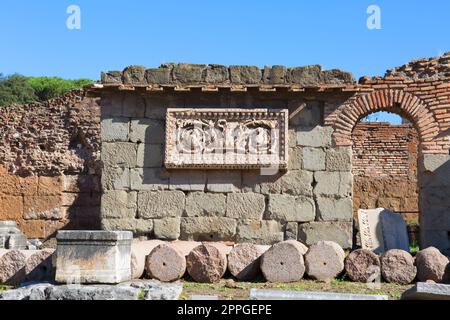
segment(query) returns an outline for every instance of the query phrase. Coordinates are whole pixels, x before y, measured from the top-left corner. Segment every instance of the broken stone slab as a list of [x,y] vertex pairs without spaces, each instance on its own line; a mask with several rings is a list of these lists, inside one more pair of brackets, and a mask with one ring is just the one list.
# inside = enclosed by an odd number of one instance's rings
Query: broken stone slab
[[0,300],[46,300],[45,289],[54,285],[47,283],[31,283],[33,284],[28,284],[24,286],[20,286],[19,288],[5,291],[0,294]]
[[233,276],[239,280],[246,281],[252,280],[257,277],[260,272],[260,258],[265,251],[262,246],[257,245],[248,243],[238,244],[233,248],[228,256],[228,269]]
[[25,273],[26,257],[23,253],[18,250],[12,250],[0,249],[0,283],[5,284],[15,285],[25,280]]
[[133,234],[128,231],[58,231],[57,235],[56,266],[56,281],[60,283],[119,283],[131,279],[131,245]]
[[186,258],[187,268],[188,273],[195,281],[203,283],[211,283],[218,282],[226,272],[227,266],[227,258],[225,254],[214,246],[207,244],[202,244],[192,250]]
[[140,292],[140,290],[136,288],[124,286],[96,285],[64,285],[60,286],[56,286],[45,288],[46,300],[138,300]]
[[125,282],[118,285],[118,286],[122,286],[140,289],[143,294],[144,300],[178,300],[181,294],[184,286],[180,283],[163,283],[159,281],[155,280],[133,280],[131,281]]
[[303,255],[307,252],[308,248],[301,243],[295,240],[287,240],[274,245],[262,255],[260,267],[265,279],[270,282],[281,282],[286,283],[299,281],[303,277],[305,270],[304,258]]
[[366,283],[372,282],[379,277],[381,273],[380,266],[380,260],[378,256],[370,250],[364,249],[359,249],[352,252],[346,257],[345,262],[345,269],[346,273],[352,281]]
[[27,238],[24,234],[18,233],[14,233],[16,234],[10,234],[7,241],[6,247],[9,249],[13,249],[22,250],[27,248]]
[[44,250],[25,250],[21,251],[26,257],[25,272],[27,281],[48,281],[54,279],[55,271],[53,265],[53,255],[55,251],[54,249],[46,249]]
[[138,279],[142,277],[144,273],[145,269],[145,263],[147,255],[157,246],[165,242],[158,240],[153,240],[141,241],[137,240],[132,242],[131,247],[131,279]]
[[319,241],[318,243],[311,246],[305,256],[305,262],[306,272],[308,276],[316,280],[328,282],[340,274],[344,269],[345,252],[337,243],[330,241]]
[[378,254],[379,254],[391,249],[399,249],[409,251],[409,242],[406,224],[400,214],[391,211],[383,208],[376,208],[378,209],[358,210],[358,220],[360,228],[361,245],[363,249],[371,250]]
[[184,274],[186,270],[186,259],[183,253],[179,251],[175,248],[169,245],[164,243],[159,245],[154,248],[146,258],[146,267],[147,277],[159,280],[163,282],[172,282],[177,280],[181,278]]
[[402,250],[397,249],[393,249],[386,252],[380,257],[381,265],[381,272],[383,277],[387,282],[392,283],[403,284],[405,285],[410,283],[416,278],[417,272],[417,268],[414,259],[409,252]]
[[388,300],[388,295],[375,295],[359,294],[337,293],[326,292],[288,291],[276,290],[254,289],[250,289],[250,300]]
[[449,259],[444,255],[435,247],[429,247],[419,251],[416,255],[415,260],[417,268],[417,277],[420,281],[424,282],[428,280],[431,280],[438,283],[446,280],[446,277],[450,277],[450,275],[446,274],[450,271],[450,268],[448,268],[449,263]]
[[438,284],[419,282],[413,286],[402,293],[401,300],[450,300],[450,285],[442,284]]

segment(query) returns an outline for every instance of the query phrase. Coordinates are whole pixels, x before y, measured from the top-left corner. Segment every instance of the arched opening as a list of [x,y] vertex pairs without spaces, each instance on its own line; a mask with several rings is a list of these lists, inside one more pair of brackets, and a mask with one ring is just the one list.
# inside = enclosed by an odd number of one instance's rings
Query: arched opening
[[376,111],[360,119],[354,127],[351,136],[353,153],[352,170],[354,178],[353,189],[353,201],[354,215],[356,219],[358,209],[367,209],[384,208],[401,214],[408,226],[410,245],[413,251],[418,249],[419,241],[419,218],[420,214],[419,204],[418,161],[420,140],[418,130],[409,120],[396,113],[384,111]]

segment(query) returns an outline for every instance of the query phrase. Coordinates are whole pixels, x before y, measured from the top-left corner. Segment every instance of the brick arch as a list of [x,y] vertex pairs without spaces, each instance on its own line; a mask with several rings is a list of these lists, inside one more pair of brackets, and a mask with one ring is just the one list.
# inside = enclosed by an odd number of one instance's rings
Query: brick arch
[[398,114],[412,122],[419,134],[421,145],[425,150],[427,145],[431,144],[434,138],[439,133],[439,127],[433,114],[422,100],[410,93],[399,90],[378,90],[368,94],[358,95],[340,109],[331,124],[334,128],[334,141],[337,146],[352,146],[352,131],[360,119],[372,113],[380,111],[388,111]]

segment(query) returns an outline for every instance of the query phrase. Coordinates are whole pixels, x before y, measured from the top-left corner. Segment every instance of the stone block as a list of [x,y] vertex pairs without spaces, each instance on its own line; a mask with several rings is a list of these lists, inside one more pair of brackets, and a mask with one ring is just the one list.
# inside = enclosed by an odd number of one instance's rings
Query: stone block
[[185,196],[183,192],[179,191],[142,191],[138,193],[138,216],[145,219],[154,218],[176,217],[180,217],[183,213],[185,208]]
[[236,232],[237,223],[235,219],[223,217],[187,217],[185,218],[181,218],[181,239],[185,240],[204,241],[220,241],[234,240]]
[[298,223],[296,222],[287,222],[285,226],[285,231],[284,240],[297,240],[298,238]]
[[137,145],[133,143],[124,142],[106,143],[102,143],[101,158],[102,161],[105,166],[115,167],[118,166],[123,167],[127,167],[131,168],[136,166],[137,156]]
[[325,170],[325,153],[322,149],[318,148],[314,148],[307,147],[303,148],[303,164],[302,166],[304,170],[315,171],[320,171]]
[[265,209],[265,199],[264,195],[259,194],[255,193],[231,193],[227,195],[227,205],[226,216],[232,218],[243,220],[245,219],[254,220],[261,220],[263,216]]
[[317,300],[387,300],[389,299],[387,295],[363,294],[338,293],[326,292],[293,291],[277,290],[254,289],[250,289],[250,300]]
[[434,172],[440,168],[441,168],[450,161],[450,157],[449,155],[441,154],[424,154],[420,160],[419,163],[422,165],[420,166],[422,171]]
[[132,190],[143,191],[150,191],[163,190],[168,189],[169,180],[167,172],[163,169],[153,168],[139,168],[135,169],[130,169],[130,186]]
[[131,218],[129,219],[102,219],[101,224],[101,229],[109,231],[117,231],[121,230],[130,231],[135,235],[139,236],[140,235],[145,235],[147,236],[153,233],[153,220],[147,219],[141,219]]
[[313,189],[312,185],[313,183],[313,173],[308,171],[300,170],[293,170],[286,173],[281,179],[281,192],[292,195],[300,195],[311,196]]
[[170,68],[152,68],[146,70],[145,75],[146,82],[149,84],[167,84],[171,82],[171,73],[172,69]]
[[335,197],[328,198],[322,197],[317,197],[318,214],[319,220],[328,221],[344,220],[348,221],[352,220],[353,214],[353,203],[351,197],[343,198],[333,198]]
[[127,219],[131,219],[136,217],[137,209],[137,192],[130,192],[124,191],[117,190],[113,191],[105,191],[102,196],[101,201],[101,218]]
[[264,194],[281,193],[281,178],[284,174],[278,170],[271,171],[261,170],[251,170],[242,172],[242,176],[243,192],[252,192]]
[[241,84],[255,84],[260,83],[260,82],[262,78],[262,73],[260,69],[256,66],[230,66],[229,68],[230,74],[230,78],[232,83]]
[[289,155],[288,170],[301,170],[303,165],[303,156],[302,158],[303,152],[303,148],[299,147],[295,147],[293,148],[289,148]]
[[173,72],[174,79],[182,83],[198,83],[202,82],[202,78],[206,65],[200,64],[195,64],[179,63],[174,67]]
[[288,71],[288,81],[292,83],[300,84],[306,87],[314,87],[318,86],[321,82],[321,65],[311,65],[309,66],[289,68]]
[[163,121],[156,120],[152,119],[132,119],[130,126],[130,140],[133,142],[139,142],[149,144],[164,144],[165,140],[165,127]]
[[206,190],[210,192],[226,193],[233,192],[238,192],[242,185],[242,178],[241,171],[233,170],[234,171],[228,170],[223,170],[219,171],[213,170],[215,171],[207,171],[207,181]]
[[142,143],[138,145],[137,154],[137,167],[153,168],[157,168],[162,167],[164,151],[163,150],[163,145],[159,144],[146,144]]
[[24,202],[24,219],[30,219],[35,220],[39,219],[54,220],[59,220],[64,218],[61,208],[61,196],[25,196],[23,200]]
[[351,148],[346,148],[331,148],[326,151],[326,171],[352,171],[352,152]]
[[1,219],[12,220],[18,220],[23,218],[24,207],[23,206],[23,197],[19,196],[0,196],[0,215]]
[[124,117],[117,117],[113,118],[105,118],[101,120],[101,137],[102,141],[107,142],[113,142],[118,141],[127,142],[129,138],[129,119]]
[[120,71],[109,71],[107,72],[101,72],[101,82],[105,84],[122,84],[122,72]]
[[221,83],[225,82],[229,80],[229,76],[228,69],[226,66],[218,65],[213,65],[208,65],[207,69],[206,70],[205,81],[208,83]]
[[420,282],[418,282],[412,287],[403,292],[401,299],[404,300],[450,300],[450,285]]
[[206,171],[190,170],[170,170],[169,185],[169,189],[173,190],[192,191],[204,191],[206,187]]
[[352,248],[352,222],[311,222],[307,223],[301,224],[300,223],[299,228],[298,240],[304,243],[309,246],[314,244],[320,241],[333,241],[339,244],[343,249],[347,249]]
[[99,102],[99,104],[101,108],[101,115],[103,118],[110,117],[122,117],[123,95],[122,93],[111,93],[110,95],[102,97]]
[[264,69],[264,80],[266,83],[275,84],[282,84],[286,83],[287,68],[284,66],[279,65],[275,65],[270,68],[268,67]]
[[314,188],[314,194],[317,196],[334,196],[347,197],[352,195],[353,187],[353,175],[349,172],[314,172],[314,178],[316,185]]
[[280,195],[274,195],[268,195],[268,218],[271,219],[283,222],[304,222],[313,221],[315,218],[315,208],[314,199],[303,196],[294,196],[282,194]]
[[226,210],[226,205],[227,199],[226,195],[222,194],[208,193],[198,192],[194,192],[188,194],[186,198],[186,207],[185,212],[188,217],[215,216],[221,217],[225,216]]
[[59,195],[62,193],[63,189],[64,180],[63,176],[57,176],[51,177],[43,176],[39,176],[38,181],[38,195],[51,196]]
[[13,250],[25,250],[27,247],[27,238],[24,234],[20,233],[9,234],[5,247],[8,249]]
[[181,220],[178,216],[174,218],[170,218],[156,219],[154,221],[154,234],[155,238],[159,239],[168,240],[177,240],[180,236],[180,228]]
[[131,232],[127,231],[83,231],[58,231],[57,235],[56,264],[56,275],[55,280],[60,283],[119,283],[124,281],[131,280],[131,243],[133,236]]
[[144,117],[146,105],[145,104],[145,100],[142,96],[131,93],[125,95],[123,101],[123,106],[122,113],[124,117],[129,117],[140,118]]
[[126,68],[125,68],[122,73],[122,80],[124,84],[145,84],[145,67],[141,66],[130,66]]
[[126,190],[130,188],[130,169],[122,167],[107,167],[102,170],[101,182],[102,190]]
[[236,241],[242,243],[246,242],[258,244],[262,244],[266,245],[273,244],[280,242],[284,240],[284,236],[281,225],[278,222],[269,220],[263,220],[258,222],[242,223],[238,224],[237,230]]
[[297,141],[297,145],[301,146],[318,147],[327,147],[331,146],[333,129],[332,127],[315,126],[311,128],[300,130],[302,131],[297,131],[296,139]]

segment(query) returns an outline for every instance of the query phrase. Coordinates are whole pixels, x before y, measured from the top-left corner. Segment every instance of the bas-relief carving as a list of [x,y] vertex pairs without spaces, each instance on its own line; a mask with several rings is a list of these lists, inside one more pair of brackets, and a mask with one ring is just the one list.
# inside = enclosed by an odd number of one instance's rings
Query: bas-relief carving
[[166,124],[166,143],[165,164],[167,168],[235,169],[245,169],[271,167],[286,168],[288,159],[287,145],[288,109],[277,110],[261,109],[167,109]]

